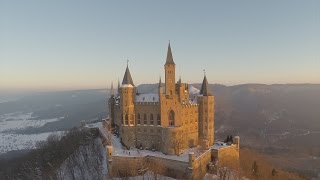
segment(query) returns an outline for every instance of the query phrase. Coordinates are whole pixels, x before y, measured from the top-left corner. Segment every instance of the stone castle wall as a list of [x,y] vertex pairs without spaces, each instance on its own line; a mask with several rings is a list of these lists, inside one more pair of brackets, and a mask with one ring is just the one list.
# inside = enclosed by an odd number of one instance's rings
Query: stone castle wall
[[223,148],[217,149],[212,149],[212,157],[216,160],[218,161],[219,166],[226,166],[236,168],[239,166],[239,151],[236,144],[232,144],[232,145]]
[[112,156],[112,161],[109,161],[108,168],[109,173],[111,177],[122,177],[135,176],[143,174],[143,170],[147,169],[159,174],[179,179],[201,179],[206,174],[207,170],[207,165],[211,159],[211,151],[207,149],[202,155],[198,157],[193,159],[189,159],[188,162],[165,158],[152,156],[139,157],[127,156]]

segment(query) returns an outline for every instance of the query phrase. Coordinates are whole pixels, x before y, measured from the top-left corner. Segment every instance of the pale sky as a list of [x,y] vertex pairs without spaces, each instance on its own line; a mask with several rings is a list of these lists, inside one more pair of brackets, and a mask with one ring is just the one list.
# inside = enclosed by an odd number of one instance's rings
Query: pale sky
[[250,1],[246,0],[222,1],[100,1],[61,0],[51,1],[31,0],[27,1],[0,0],[0,90],[54,90],[100,88],[107,88],[113,80],[116,85],[118,78],[122,81],[126,65],[126,60],[130,59],[129,66],[135,84],[158,82],[159,76],[164,77],[164,66],[168,42],[170,40],[176,67],[176,77],[182,76],[182,82],[197,83],[202,81],[204,68],[206,70],[209,83],[217,83],[229,85],[248,83],[320,83],[320,1],[316,0],[301,1],[287,0]]

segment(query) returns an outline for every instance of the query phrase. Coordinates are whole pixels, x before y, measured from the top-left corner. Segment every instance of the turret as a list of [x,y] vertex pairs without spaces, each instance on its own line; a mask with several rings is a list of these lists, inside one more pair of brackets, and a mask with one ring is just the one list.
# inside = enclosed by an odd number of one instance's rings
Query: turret
[[109,119],[111,123],[112,126],[114,126],[115,122],[115,98],[113,90],[113,81],[111,84],[110,92],[110,96],[108,100],[109,117]]
[[161,80],[161,76],[159,79],[158,91],[159,93],[159,97],[161,100],[161,97],[163,93],[163,89]]
[[170,97],[172,97],[175,93],[175,62],[174,64],[171,48],[170,44],[169,42],[168,48],[166,62],[164,66],[165,70],[165,94]]
[[120,88],[120,108],[122,124],[120,134],[121,132],[122,142],[128,147],[134,147],[135,131],[134,126],[135,128],[135,113],[134,102],[136,93],[136,89],[133,82],[129,68],[127,63],[127,65],[126,70],[123,79],[122,84]]
[[198,130],[199,128],[199,135],[200,143],[201,141],[203,147],[207,147],[213,145],[214,141],[214,97],[211,93],[208,86],[208,82],[205,74],[204,73],[204,78],[202,84],[200,92],[200,94],[197,98],[197,101],[199,105],[199,111],[198,115],[199,123]]
[[118,78],[118,88],[117,86],[118,95],[120,95],[120,82]]

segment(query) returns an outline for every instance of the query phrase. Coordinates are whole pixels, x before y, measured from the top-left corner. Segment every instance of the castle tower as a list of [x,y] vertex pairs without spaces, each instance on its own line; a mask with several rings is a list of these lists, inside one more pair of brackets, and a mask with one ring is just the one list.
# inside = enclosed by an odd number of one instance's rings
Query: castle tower
[[108,101],[109,115],[109,119],[111,123],[111,126],[114,126],[115,124],[115,99],[113,88],[113,81],[111,84],[110,95],[110,97]]
[[163,93],[163,89],[161,80],[161,76],[159,79],[158,91],[159,93],[159,98],[160,100]]
[[135,146],[135,111],[134,104],[136,88],[135,88],[128,66],[128,64],[123,78],[122,84],[119,91],[120,95],[120,104],[121,122],[122,120],[120,131],[121,139],[124,144],[129,148]]
[[169,42],[168,48],[166,62],[164,66],[165,70],[165,94],[170,97],[172,97],[175,93],[175,62],[174,64],[171,48],[170,44]]
[[120,82],[118,78],[118,83],[117,92],[119,96],[120,93]]
[[199,136],[200,144],[205,148],[210,148],[208,147],[214,144],[214,97],[210,92],[208,88],[208,82],[205,74],[204,77],[202,85],[200,92],[200,96],[197,97],[197,101],[199,105],[199,111],[198,115],[199,125],[198,127],[199,131]]

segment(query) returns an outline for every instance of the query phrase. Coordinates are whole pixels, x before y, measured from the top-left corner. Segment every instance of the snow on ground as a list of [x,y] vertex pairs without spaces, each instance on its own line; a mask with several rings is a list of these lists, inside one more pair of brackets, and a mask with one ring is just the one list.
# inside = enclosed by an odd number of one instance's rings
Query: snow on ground
[[63,119],[63,117],[57,118],[48,119],[36,120],[31,118],[34,118],[31,113],[22,113],[16,112],[18,113],[13,113],[0,115],[0,132],[2,132],[6,131],[6,132],[15,130],[24,129],[31,127],[33,128],[37,128],[41,127],[50,122],[54,122]]
[[37,120],[31,115],[34,113],[28,113],[17,112],[13,113],[5,114],[0,115],[0,154],[8,152],[13,150],[34,149],[37,142],[46,140],[49,135],[53,133],[61,133],[59,132],[49,132],[37,134],[20,134],[13,132],[17,130],[22,130],[28,128],[38,128],[43,126],[48,123],[58,121],[64,118],[63,117],[57,118]]
[[184,151],[181,155],[177,156],[178,155],[166,155],[161,152],[158,151],[142,150],[134,148],[134,149],[127,150],[124,148],[123,147],[120,142],[120,139],[114,135],[112,135],[113,157],[114,156],[121,156],[136,157],[140,157],[151,156],[180,161],[188,162],[188,154],[192,152],[193,153],[194,153],[196,157],[200,156],[203,152],[200,151],[197,147],[188,149]]
[[[170,177],[157,174],[155,177],[155,174],[153,172],[149,171],[148,171],[143,175],[131,177],[127,177],[128,180],[148,180],[152,179],[165,180],[177,180],[175,179]],[[124,178],[118,177],[112,177],[112,180],[121,180]]]
[[51,132],[35,134],[16,134],[0,133],[0,154],[15,150],[24,150],[35,149],[36,147],[36,143],[41,141],[45,141],[49,135],[53,134],[54,133],[63,133],[63,131],[59,131],[55,132]]

